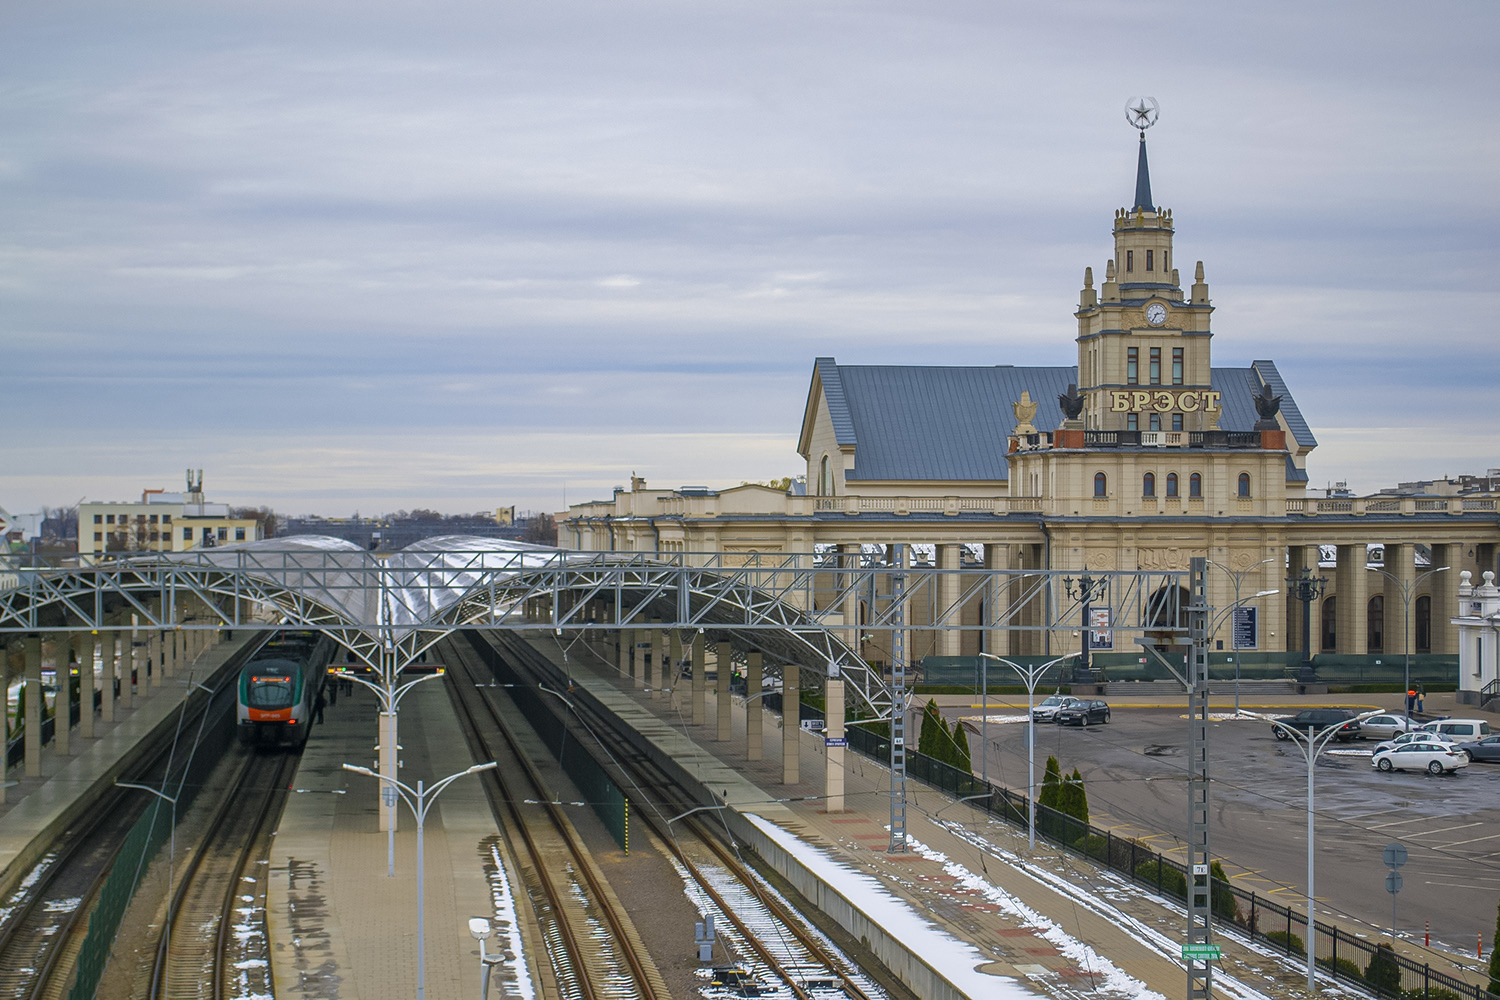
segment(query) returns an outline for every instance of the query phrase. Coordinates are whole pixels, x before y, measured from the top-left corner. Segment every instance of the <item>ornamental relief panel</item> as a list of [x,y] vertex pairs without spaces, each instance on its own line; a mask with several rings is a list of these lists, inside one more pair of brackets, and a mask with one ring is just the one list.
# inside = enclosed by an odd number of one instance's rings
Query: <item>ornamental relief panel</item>
[[1140,570],[1163,571],[1185,570],[1189,568],[1189,562],[1193,553],[1189,550],[1173,546],[1161,548],[1138,548],[1137,553],[1137,563]]
[[1116,569],[1116,558],[1114,550],[1096,550],[1088,553],[1086,560],[1086,568],[1093,571],[1106,571]]

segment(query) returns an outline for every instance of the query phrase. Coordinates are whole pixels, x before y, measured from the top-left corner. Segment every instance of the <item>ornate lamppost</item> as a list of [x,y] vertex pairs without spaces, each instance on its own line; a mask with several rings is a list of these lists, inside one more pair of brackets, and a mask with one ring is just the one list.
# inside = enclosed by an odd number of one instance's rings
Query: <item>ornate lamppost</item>
[[1107,589],[1109,581],[1107,577],[1096,580],[1085,572],[1079,579],[1068,577],[1063,580],[1067,596],[1071,600],[1077,600],[1082,605],[1082,646],[1079,667],[1085,682],[1092,681],[1090,656],[1093,631],[1091,617],[1091,605],[1094,601],[1102,599]]
[[1310,628],[1311,624],[1311,606],[1323,593],[1328,581],[1326,577],[1313,577],[1311,568],[1305,568],[1300,576],[1293,576],[1286,578],[1290,597],[1303,603],[1302,658],[1299,667],[1299,676],[1305,679],[1312,669],[1311,658]]

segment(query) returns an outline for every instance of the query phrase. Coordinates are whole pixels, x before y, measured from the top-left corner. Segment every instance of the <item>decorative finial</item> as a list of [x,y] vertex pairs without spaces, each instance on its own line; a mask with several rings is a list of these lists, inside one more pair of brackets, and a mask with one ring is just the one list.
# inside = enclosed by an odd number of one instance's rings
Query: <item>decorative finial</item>
[[1012,404],[1013,413],[1017,422],[1013,433],[1019,435],[1038,433],[1032,422],[1038,410],[1038,403],[1032,400],[1027,390],[1023,390],[1020,399]]
[[1143,97],[1130,97],[1125,108],[1127,122],[1134,128],[1138,128],[1143,141],[1145,130],[1155,124],[1159,116],[1159,102],[1153,97]]
[[1093,276],[1091,266],[1085,268],[1084,283],[1084,287],[1088,289],[1093,287]]

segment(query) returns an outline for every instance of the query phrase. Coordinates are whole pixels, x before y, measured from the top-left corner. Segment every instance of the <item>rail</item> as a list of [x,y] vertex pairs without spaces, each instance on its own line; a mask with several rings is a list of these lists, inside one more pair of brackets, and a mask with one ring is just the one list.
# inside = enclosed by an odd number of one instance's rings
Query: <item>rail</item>
[[1424,514],[1453,515],[1500,513],[1500,498],[1493,497],[1374,497],[1287,498],[1286,513],[1311,517],[1320,515],[1363,516],[1374,514],[1413,516]]

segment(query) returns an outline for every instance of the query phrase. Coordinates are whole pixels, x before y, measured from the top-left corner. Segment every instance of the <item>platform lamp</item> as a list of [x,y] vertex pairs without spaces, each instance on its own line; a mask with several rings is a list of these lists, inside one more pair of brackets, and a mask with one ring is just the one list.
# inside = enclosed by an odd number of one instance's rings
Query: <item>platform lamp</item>
[[1092,681],[1090,654],[1091,641],[1093,632],[1091,618],[1091,604],[1096,600],[1102,599],[1110,581],[1106,577],[1095,580],[1086,571],[1077,579],[1066,577],[1063,581],[1067,596],[1071,600],[1075,600],[1082,604],[1082,645],[1079,666],[1082,671],[1085,682]]
[[1289,596],[1303,603],[1302,652],[1302,659],[1299,668],[1299,675],[1305,679],[1312,669],[1310,636],[1311,628],[1311,605],[1322,595],[1328,581],[1326,577],[1313,577],[1311,568],[1305,568],[1300,576],[1288,576],[1285,581],[1289,589]]

